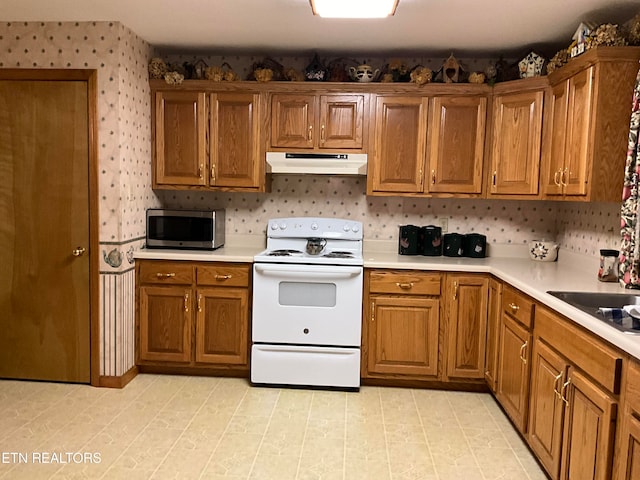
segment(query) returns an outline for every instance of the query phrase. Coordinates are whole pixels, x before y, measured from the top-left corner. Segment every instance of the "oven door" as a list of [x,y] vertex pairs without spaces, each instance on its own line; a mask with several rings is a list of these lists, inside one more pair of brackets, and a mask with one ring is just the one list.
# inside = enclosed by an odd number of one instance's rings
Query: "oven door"
[[362,291],[363,268],[359,266],[341,266],[257,263],[254,265],[253,292],[252,341],[261,343],[344,346],[360,347],[361,339]]

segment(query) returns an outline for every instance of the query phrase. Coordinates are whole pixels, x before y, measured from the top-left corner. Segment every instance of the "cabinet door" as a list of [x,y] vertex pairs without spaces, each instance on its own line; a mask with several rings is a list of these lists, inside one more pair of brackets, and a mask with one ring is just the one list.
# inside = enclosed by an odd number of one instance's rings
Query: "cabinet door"
[[497,387],[497,374],[499,355],[499,341],[500,325],[501,305],[502,283],[492,278],[489,283],[488,313],[486,335],[485,370],[485,378],[492,391],[495,392]]
[[206,136],[206,99],[205,94],[200,92],[160,91],[155,94],[155,184],[160,185],[206,185],[205,171],[207,167]]
[[285,148],[290,147],[308,149],[314,146],[314,136],[320,134],[314,131],[316,100],[315,95],[274,94],[272,98],[271,111],[271,147]]
[[426,115],[428,99],[420,97],[400,97],[378,96],[376,100],[376,108],[374,146],[374,153],[369,157],[370,178],[370,193],[381,192],[422,192],[426,142],[427,117]]
[[139,331],[139,356],[141,360],[176,362],[187,362],[191,361],[192,303],[191,288],[141,286],[139,290],[140,296]]
[[533,346],[528,431],[529,444],[539,460],[553,479],[557,479],[559,475],[563,428],[564,406],[561,395],[563,385],[565,381],[568,366],[566,362],[540,339],[536,338]]
[[520,432],[525,433],[529,386],[529,352],[530,336],[529,331],[504,313],[501,320],[500,337],[500,343],[497,398]]
[[633,413],[630,412],[625,418],[622,425],[621,448],[620,460],[618,460],[618,474],[617,478],[620,480],[640,480],[640,413],[635,412]]
[[565,148],[565,160],[562,178],[565,195],[587,195],[587,173],[591,167],[591,154],[590,147],[591,143],[593,100],[593,81],[596,67],[593,66],[569,78],[568,119],[567,142]]
[[377,295],[370,297],[369,313],[367,365],[369,373],[415,376],[438,376],[439,311],[439,299],[390,297]]
[[513,94],[507,94],[494,97],[493,104],[493,121],[491,153],[491,175],[490,194],[521,194],[534,195],[538,193],[539,173],[541,157],[542,127],[542,116],[544,96],[543,90]]
[[243,288],[222,288],[199,288],[197,292],[196,343],[196,362],[225,365],[248,365],[248,339],[249,305],[248,290]]
[[554,86],[549,97],[549,104],[548,109],[545,113],[545,140],[543,170],[541,186],[544,195],[562,195],[563,189],[561,178],[564,168],[565,152],[565,148],[568,132],[567,117],[569,93],[568,94],[569,83],[567,81]]
[[362,149],[365,116],[364,105],[365,107],[364,95],[321,95],[320,100],[320,126],[319,147],[329,149]]
[[428,191],[436,193],[481,193],[487,98],[478,96],[466,97],[436,97],[432,99],[429,120],[428,174]]
[[568,384],[565,392],[566,404],[561,475],[562,480],[606,480],[611,478],[614,436],[617,406],[615,400],[597,387],[586,377],[576,370],[570,370]]
[[478,276],[450,275],[447,279],[447,295],[449,295],[447,321],[445,329],[446,347],[446,377],[451,378],[484,378],[488,289],[489,280],[485,277]]
[[259,94],[247,93],[217,93],[210,95],[211,123],[209,182],[211,186],[246,188],[258,188],[260,184],[260,167],[259,100]]

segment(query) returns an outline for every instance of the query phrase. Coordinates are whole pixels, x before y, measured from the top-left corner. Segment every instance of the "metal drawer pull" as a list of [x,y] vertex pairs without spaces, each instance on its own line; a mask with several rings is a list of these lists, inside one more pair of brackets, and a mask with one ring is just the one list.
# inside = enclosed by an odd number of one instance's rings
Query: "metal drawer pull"
[[413,282],[404,283],[396,282],[396,284],[399,288],[407,290],[412,288],[414,284]]
[[511,309],[513,313],[517,312],[520,308],[519,306],[513,303],[511,303],[508,305]]
[[232,278],[232,275],[229,274],[225,275],[216,274],[214,278],[217,280],[226,280]]
[[157,278],[171,278],[176,276],[176,274],[174,273],[158,273],[156,274]]
[[561,392],[558,389],[558,385],[560,380],[562,379],[563,374],[562,372],[557,376],[555,377],[554,384],[554,392],[558,399],[561,400],[562,398]]
[[527,341],[521,346],[520,353],[520,357],[521,361],[525,364],[527,363],[527,359],[524,357],[525,351],[528,345],[528,341]]

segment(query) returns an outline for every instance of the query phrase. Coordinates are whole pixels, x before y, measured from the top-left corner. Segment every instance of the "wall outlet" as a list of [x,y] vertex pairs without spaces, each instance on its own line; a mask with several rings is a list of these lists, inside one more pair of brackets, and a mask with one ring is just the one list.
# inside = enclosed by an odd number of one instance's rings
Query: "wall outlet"
[[444,217],[438,219],[438,223],[441,228],[442,232],[442,233],[446,233],[448,230],[448,218]]

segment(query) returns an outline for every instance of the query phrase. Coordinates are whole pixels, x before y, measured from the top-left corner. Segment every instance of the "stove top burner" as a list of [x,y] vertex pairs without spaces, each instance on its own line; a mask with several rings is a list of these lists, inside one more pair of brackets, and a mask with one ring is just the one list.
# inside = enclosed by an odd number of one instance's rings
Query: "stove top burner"
[[333,251],[323,255],[323,257],[330,258],[354,258],[354,256],[352,252],[346,251]]
[[301,254],[303,253],[299,250],[291,249],[277,249],[279,250],[274,250],[267,253],[267,256],[291,256],[295,254]]

